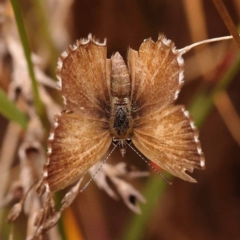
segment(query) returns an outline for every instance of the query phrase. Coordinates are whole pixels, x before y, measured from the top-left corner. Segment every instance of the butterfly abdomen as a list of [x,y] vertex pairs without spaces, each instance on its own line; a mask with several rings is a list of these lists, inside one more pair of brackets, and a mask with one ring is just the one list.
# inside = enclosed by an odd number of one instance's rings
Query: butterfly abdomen
[[111,83],[111,88],[112,96],[120,98],[129,97],[130,91],[130,78],[128,70],[126,65],[121,55],[117,52],[111,59],[112,60]]

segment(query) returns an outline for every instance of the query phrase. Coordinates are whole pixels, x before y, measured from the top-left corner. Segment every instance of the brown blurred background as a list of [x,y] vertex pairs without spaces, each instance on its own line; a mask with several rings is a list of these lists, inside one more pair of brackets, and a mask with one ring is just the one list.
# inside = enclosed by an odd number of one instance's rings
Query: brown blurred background
[[[238,72],[228,87],[215,103],[214,108],[206,118],[200,129],[200,139],[206,159],[206,171],[195,171],[193,175],[198,181],[197,185],[174,178],[172,186],[167,186],[145,227],[144,234],[141,239],[151,240],[194,239],[217,239],[221,240],[230,239],[240,239],[240,118],[240,72]],[[106,0],[76,0],[73,4],[67,18],[67,31],[70,38],[57,46],[59,52],[63,51],[68,44],[91,33],[101,40],[107,37],[108,57],[118,50],[125,57],[129,46],[137,51],[144,39],[151,37],[155,41],[159,33],[163,33],[176,44],[178,49],[204,39],[229,35],[228,30],[211,0],[159,0],[139,1],[119,0],[112,1]],[[123,239],[124,233],[134,214],[120,201],[115,201],[107,196],[105,192],[98,189],[92,182],[85,192],[79,196],[72,206],[75,219],[84,239],[92,240]],[[238,50],[234,41],[230,41],[198,48],[185,55],[185,84],[180,94],[177,102],[189,106],[196,93],[202,89],[209,93],[233,63]],[[29,37],[34,50],[41,56],[41,39],[38,32],[32,30],[40,28],[40,22],[35,21],[31,4],[27,1],[21,0],[21,6]],[[236,26],[240,23],[240,0],[223,0]],[[129,150],[124,161],[143,170],[147,169],[146,164],[135,154]],[[146,186],[147,177],[133,182],[134,186],[142,192]],[[111,157],[112,164],[123,160],[117,150]],[[52,5],[52,10],[45,13],[50,14],[55,9]],[[71,239],[75,239],[73,235]]]
[[[168,187],[158,204],[146,227],[146,233],[141,239],[240,239],[240,150],[239,145],[234,139],[215,106],[213,110],[208,116],[200,131],[200,138],[206,158],[206,171],[196,171],[194,175],[198,179],[198,184],[191,184],[175,178],[172,186]],[[181,1],[172,0],[128,1],[78,1],[74,5],[74,27],[73,34],[74,38],[85,37],[90,32],[101,39],[106,37],[108,41],[108,56],[110,57],[113,52],[118,51],[125,57],[128,46],[137,50],[144,39],[151,37],[156,40],[159,33],[164,33],[168,38],[173,40],[178,48],[186,46],[194,42],[209,38],[224,36],[229,34],[212,1],[185,0]],[[128,221],[131,214],[121,202],[115,202],[108,198],[104,192],[99,191],[93,192],[96,187],[92,185],[84,196],[79,196],[79,201],[74,203],[80,212],[79,218],[82,224],[87,239],[118,239]],[[200,65],[191,63],[192,69],[188,69],[188,61],[193,54],[194,50],[185,56],[186,62],[185,84],[179,98],[178,103],[189,104],[198,86],[203,82],[211,89],[221,76],[222,66],[218,63],[218,68],[202,75],[200,69],[215,61],[215,54],[210,52],[211,59],[201,61]],[[232,82],[227,91],[236,112],[240,115],[240,72]],[[239,23],[240,12],[239,1],[230,1],[223,1],[236,25]],[[131,164],[142,165],[141,160],[133,154],[129,154],[127,161],[131,161]],[[84,209],[91,209],[85,213]]]

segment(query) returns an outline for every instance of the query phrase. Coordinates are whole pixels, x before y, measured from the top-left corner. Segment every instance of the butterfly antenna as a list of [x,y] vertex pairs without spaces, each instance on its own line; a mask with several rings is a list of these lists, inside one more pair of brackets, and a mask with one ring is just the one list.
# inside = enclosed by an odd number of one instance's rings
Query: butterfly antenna
[[116,144],[108,155],[105,159],[101,164],[97,170],[92,176],[91,178],[80,191],[80,193],[84,191],[89,185],[93,180],[94,178],[103,166],[107,161],[116,148],[119,144],[120,143]]
[[221,41],[232,39],[234,38],[231,36],[223,36],[225,37],[221,37],[209,39],[198,42],[185,47],[181,49],[178,49],[178,52],[182,55],[184,54],[193,48],[200,45],[207,43]]
[[139,152],[128,143],[127,144],[140,158],[152,169],[159,175],[161,176],[164,181],[170,185],[172,185],[172,182],[170,181],[161,173],[155,168],[151,165],[149,161],[144,158]]

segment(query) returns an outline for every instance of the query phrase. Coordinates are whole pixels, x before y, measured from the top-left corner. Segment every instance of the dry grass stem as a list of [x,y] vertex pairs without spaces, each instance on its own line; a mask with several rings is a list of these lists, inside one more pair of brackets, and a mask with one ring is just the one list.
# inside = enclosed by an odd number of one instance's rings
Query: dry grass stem
[[222,1],[223,0],[212,0],[215,5],[227,28],[233,37],[238,46],[239,50],[240,48],[240,37],[236,27],[227,9]]
[[239,146],[240,144],[240,119],[237,112],[230,99],[226,91],[225,91],[218,93],[214,100],[215,105],[217,108],[222,118],[226,125],[232,136],[238,144]]

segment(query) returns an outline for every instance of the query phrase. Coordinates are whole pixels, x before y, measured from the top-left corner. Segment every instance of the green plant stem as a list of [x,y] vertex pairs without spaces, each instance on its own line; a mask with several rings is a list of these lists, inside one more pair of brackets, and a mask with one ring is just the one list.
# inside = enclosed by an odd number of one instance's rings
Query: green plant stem
[[17,122],[23,129],[26,129],[27,127],[28,122],[26,114],[25,114],[18,109],[14,103],[9,100],[5,93],[1,88],[0,91],[0,113],[9,120]]
[[30,49],[28,40],[24,25],[18,0],[11,0],[11,2],[14,12],[18,29],[24,52],[28,67],[29,75],[31,79],[32,83],[33,94],[34,98],[34,102],[36,110],[41,119],[45,118],[44,117],[44,110],[42,102],[41,102],[38,90],[38,86],[34,72],[33,63],[32,65],[31,56],[31,51]]
[[[141,205],[141,209],[142,211],[141,215],[133,215],[130,224],[127,228],[125,232],[124,231],[125,235],[121,238],[124,240],[137,240],[144,239],[144,235],[145,229],[146,229],[148,224],[147,223],[151,216],[153,211],[153,207],[155,207],[159,201],[161,199],[159,199],[162,194],[165,190],[167,186],[167,184],[160,176],[156,175],[152,176],[151,176],[145,188],[144,194],[147,198],[147,203]],[[165,175],[170,181],[173,177],[170,174],[166,173]]]
[[50,69],[52,77],[55,77],[55,73],[56,65],[59,53],[58,52],[56,48],[52,39],[51,33],[49,27],[48,20],[45,13],[44,5],[44,1],[40,0],[37,0],[33,1],[35,12],[36,10],[37,17],[39,22],[41,23],[39,27],[40,29],[40,33],[43,39],[41,40],[46,43],[46,47],[48,48],[48,52],[50,53]]

